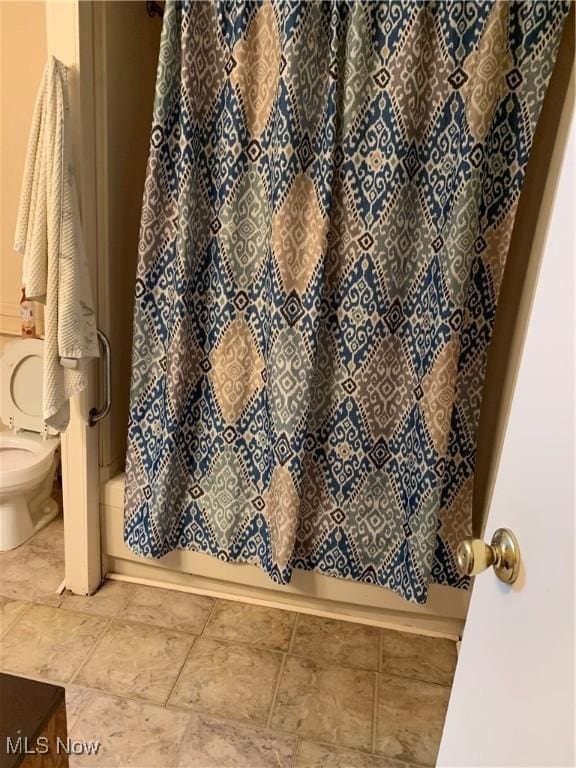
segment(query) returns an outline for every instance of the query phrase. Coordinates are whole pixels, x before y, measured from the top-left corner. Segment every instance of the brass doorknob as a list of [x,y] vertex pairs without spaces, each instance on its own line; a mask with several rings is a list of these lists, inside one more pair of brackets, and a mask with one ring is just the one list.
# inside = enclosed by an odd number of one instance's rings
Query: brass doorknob
[[505,583],[511,584],[515,582],[518,576],[520,564],[520,552],[517,539],[509,529],[501,528],[495,531],[490,545],[486,544],[483,540],[470,538],[462,541],[458,546],[456,555],[458,567],[463,575],[473,576],[492,566],[498,578]]

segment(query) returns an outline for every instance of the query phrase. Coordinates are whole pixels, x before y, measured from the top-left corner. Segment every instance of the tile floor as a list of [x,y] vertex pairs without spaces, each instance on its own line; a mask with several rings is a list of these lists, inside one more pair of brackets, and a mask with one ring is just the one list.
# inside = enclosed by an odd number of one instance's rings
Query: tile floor
[[456,660],[456,648],[453,642],[155,588],[110,581],[92,598],[54,594],[63,577],[62,520],[58,519],[23,547],[0,555],[0,670],[65,685],[70,736],[80,740],[99,740],[102,745],[98,755],[72,758],[72,766],[222,768],[396,768],[434,765]]

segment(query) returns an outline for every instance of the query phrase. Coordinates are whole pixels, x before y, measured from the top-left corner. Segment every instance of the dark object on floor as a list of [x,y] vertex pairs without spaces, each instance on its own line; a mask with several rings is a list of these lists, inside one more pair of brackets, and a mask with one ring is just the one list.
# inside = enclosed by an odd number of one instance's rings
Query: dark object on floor
[[[69,765],[68,756],[64,748],[67,742],[67,730],[65,692],[63,687],[39,682],[6,674],[0,674],[0,768],[13,768],[20,766],[27,768],[65,768]],[[60,739],[60,749],[56,742]]]

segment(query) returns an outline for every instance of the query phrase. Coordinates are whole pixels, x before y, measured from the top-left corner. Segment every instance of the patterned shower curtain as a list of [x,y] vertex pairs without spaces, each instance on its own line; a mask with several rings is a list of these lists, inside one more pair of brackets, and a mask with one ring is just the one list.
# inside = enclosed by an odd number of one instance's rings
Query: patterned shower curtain
[[277,583],[288,583],[294,567],[384,586],[412,601],[425,602],[430,582],[466,587],[455,566],[455,545],[471,531],[475,443],[488,347],[514,218],[535,128],[568,8],[566,2],[168,2],[165,10],[141,228],[136,294],[130,418],[126,473],[125,542],[137,555],[158,558],[177,548],[208,553],[223,560],[259,564]]

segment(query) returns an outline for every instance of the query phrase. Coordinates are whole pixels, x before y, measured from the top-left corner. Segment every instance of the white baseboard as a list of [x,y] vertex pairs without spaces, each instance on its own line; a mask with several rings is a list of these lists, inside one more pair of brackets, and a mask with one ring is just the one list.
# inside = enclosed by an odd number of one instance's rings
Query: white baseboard
[[159,560],[143,558],[133,554],[123,542],[123,502],[124,478],[120,474],[102,485],[100,512],[102,537],[102,551],[106,558],[109,578],[124,580],[289,610],[429,635],[454,638],[461,636],[469,603],[469,592],[431,584],[427,603],[423,606],[409,603],[383,587],[338,579],[314,572],[295,571],[290,585],[277,585],[260,569],[254,565],[227,563],[201,553],[185,551],[172,552]]
[[150,566],[132,562],[109,558],[109,566],[114,569],[105,576],[108,579],[173,590],[289,611],[401,631],[411,633],[458,640],[463,629],[464,621],[430,616],[417,616],[413,613],[406,613],[390,610],[383,610],[319,599],[308,596],[299,596],[281,595],[269,590],[269,594],[252,587],[235,588],[235,585],[223,583],[218,585],[212,580],[183,573],[177,573],[163,569],[155,569],[151,572]]

